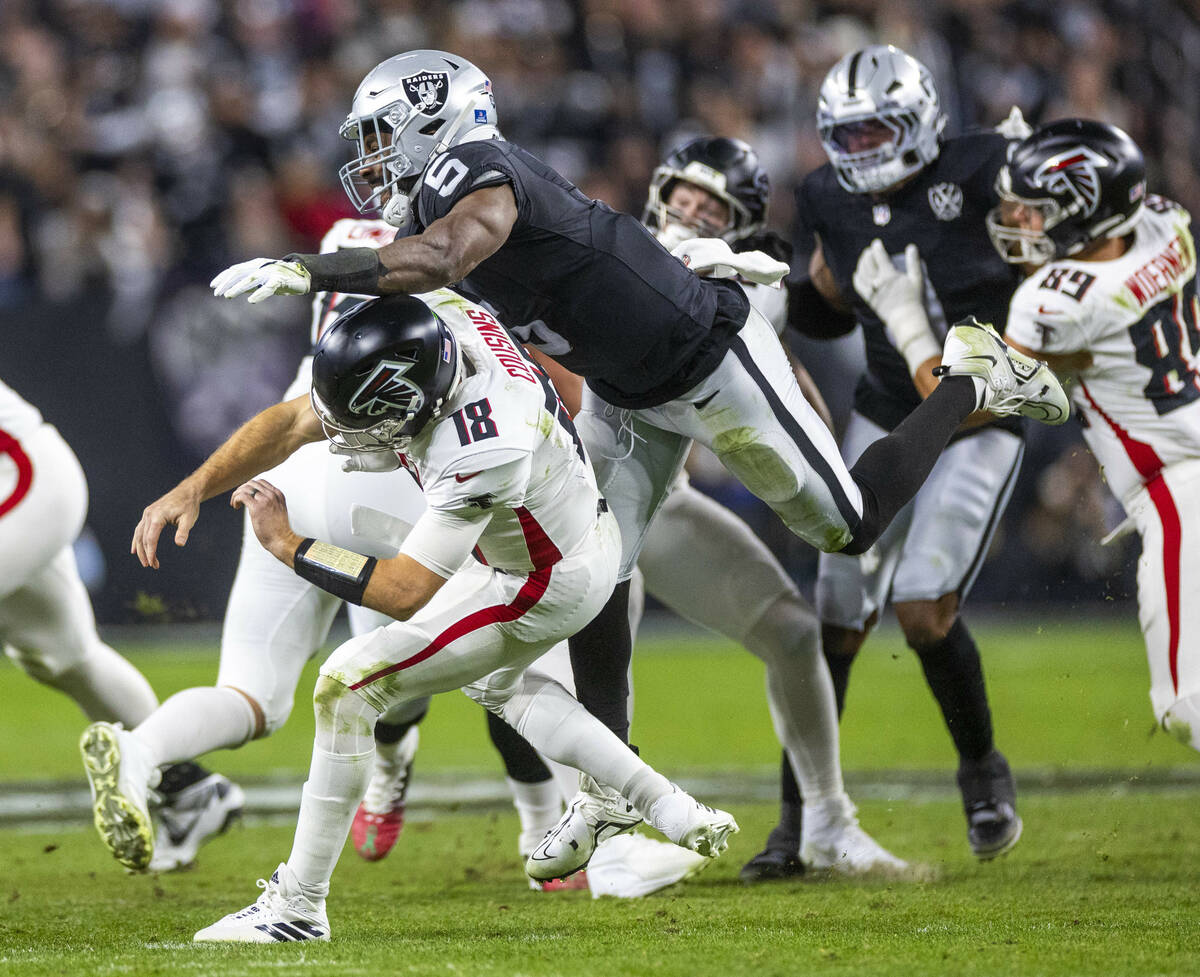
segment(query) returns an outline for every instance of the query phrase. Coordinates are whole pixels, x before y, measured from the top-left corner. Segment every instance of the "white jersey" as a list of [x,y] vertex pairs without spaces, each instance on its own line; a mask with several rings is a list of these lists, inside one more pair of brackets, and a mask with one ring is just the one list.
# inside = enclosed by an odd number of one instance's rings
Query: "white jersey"
[[589,537],[595,527],[600,499],[595,479],[573,425],[548,379],[525,355],[491,314],[447,289],[420,296],[451,330],[471,371],[443,408],[442,416],[417,435],[400,458],[422,485],[427,509],[401,550],[441,575],[449,577],[473,550],[477,558],[497,569],[521,574],[551,566]]
[[39,428],[44,421],[38,409],[26,401],[10,387],[0,381],[0,433],[6,434],[11,438],[17,440],[27,437]]
[[1155,478],[1166,465],[1200,457],[1200,339],[1196,286],[1196,257],[1189,212],[1169,201],[1150,195],[1129,251],[1115,260],[1100,262],[1057,260],[1035,271],[1013,295],[1006,334],[1018,344],[1042,354],[1066,354],[1086,350],[1092,354],[1093,364],[1081,372],[1072,395],[1088,441],[1113,492],[1126,503],[1140,487]]
[[739,281],[751,304],[771,325],[777,336],[782,336],[787,323],[788,293],[786,287],[777,287],[740,280]]

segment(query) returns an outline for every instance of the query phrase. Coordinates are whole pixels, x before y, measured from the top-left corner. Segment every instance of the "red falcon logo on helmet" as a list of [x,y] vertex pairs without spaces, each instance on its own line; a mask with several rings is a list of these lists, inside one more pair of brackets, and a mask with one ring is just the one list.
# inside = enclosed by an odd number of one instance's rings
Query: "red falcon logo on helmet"
[[402,411],[413,414],[419,411],[425,399],[420,389],[403,375],[414,366],[413,362],[381,360],[375,367],[371,374],[350,399],[348,406],[352,413],[374,417],[389,411]]
[[1034,182],[1054,194],[1067,193],[1076,201],[1070,211],[1087,217],[1097,209],[1101,195],[1100,180],[1097,169],[1110,165],[1108,159],[1085,146],[1081,145],[1068,151],[1054,155],[1039,166],[1034,175]]

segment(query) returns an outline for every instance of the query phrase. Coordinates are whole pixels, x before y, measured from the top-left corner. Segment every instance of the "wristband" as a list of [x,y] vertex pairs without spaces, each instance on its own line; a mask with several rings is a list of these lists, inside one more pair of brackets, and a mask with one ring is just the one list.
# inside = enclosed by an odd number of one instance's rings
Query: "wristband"
[[377,564],[377,560],[312,538],[305,538],[294,553],[294,572],[302,578],[346,601],[361,605],[366,586]]
[[376,249],[367,247],[346,249],[320,254],[289,254],[282,260],[299,262],[311,276],[311,292],[324,291],[334,291],[346,294],[378,294],[378,282],[386,272]]

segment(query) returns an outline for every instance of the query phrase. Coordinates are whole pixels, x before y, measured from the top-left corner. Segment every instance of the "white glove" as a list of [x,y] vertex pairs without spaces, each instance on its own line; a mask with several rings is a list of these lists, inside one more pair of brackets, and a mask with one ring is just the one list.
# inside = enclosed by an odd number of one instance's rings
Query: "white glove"
[[1033,129],[1023,117],[1021,109],[1014,105],[1011,109],[1009,114],[1000,124],[995,127],[995,131],[1011,140],[1022,140],[1032,134]]
[[777,287],[790,270],[787,264],[776,260],[761,251],[734,253],[724,240],[716,238],[693,238],[676,246],[671,253],[697,274],[705,277],[728,278],[738,276],[755,283]]
[[234,298],[253,291],[248,300],[252,305],[275,295],[303,295],[310,291],[311,277],[308,271],[298,262],[275,259],[257,258],[233,265],[219,274],[211,281],[210,286],[217,297]]
[[401,465],[400,459],[395,451],[360,451],[330,443],[329,452],[343,458],[341,467],[344,472],[357,472],[384,473],[397,470]]
[[924,306],[924,282],[919,252],[915,244],[907,245],[904,255],[904,271],[894,265],[881,240],[876,238],[861,254],[852,279],[855,289],[883,323],[889,339],[905,359],[911,375],[915,375],[919,366],[930,358],[940,358],[943,344],[934,337]]

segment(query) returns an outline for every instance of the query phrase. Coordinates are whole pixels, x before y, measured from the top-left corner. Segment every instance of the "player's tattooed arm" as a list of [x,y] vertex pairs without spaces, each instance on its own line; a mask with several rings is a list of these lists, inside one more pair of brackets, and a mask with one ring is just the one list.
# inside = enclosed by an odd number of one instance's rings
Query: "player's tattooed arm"
[[130,550],[144,566],[158,569],[157,547],[160,534],[167,525],[176,525],[175,542],[177,546],[185,545],[198,516],[200,503],[218,494],[232,489],[258,474],[276,466],[304,444],[321,440],[324,434],[306,395],[266,409],[242,426],[195,471],[164,496],[147,506],[134,532]]

